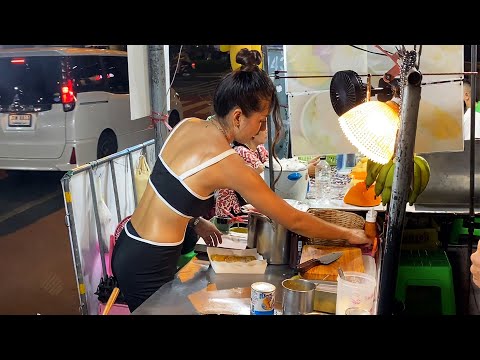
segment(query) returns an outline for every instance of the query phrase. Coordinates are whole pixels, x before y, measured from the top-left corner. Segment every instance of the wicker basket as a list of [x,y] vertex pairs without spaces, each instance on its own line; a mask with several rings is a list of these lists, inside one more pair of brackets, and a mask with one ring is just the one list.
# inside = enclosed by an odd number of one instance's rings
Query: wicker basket
[[[365,220],[363,217],[354,213],[337,210],[325,209],[318,209],[310,208],[307,212],[328,222],[341,226],[348,228],[359,229],[364,229]],[[334,240],[325,239],[319,238],[310,238],[307,240],[307,244],[312,245],[339,246],[351,246],[347,241],[342,239]]]

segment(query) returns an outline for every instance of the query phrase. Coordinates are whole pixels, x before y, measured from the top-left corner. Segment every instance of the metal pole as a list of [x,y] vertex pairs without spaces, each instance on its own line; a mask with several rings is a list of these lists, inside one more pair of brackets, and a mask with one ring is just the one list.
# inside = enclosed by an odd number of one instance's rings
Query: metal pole
[[[153,118],[158,119],[167,112],[166,76],[165,65],[165,58],[164,45],[148,45],[148,57],[150,81],[150,89],[152,113]],[[162,125],[160,121],[155,121],[155,153],[158,155],[165,139],[167,135],[166,128]]]
[[119,200],[118,193],[117,185],[116,176],[114,165],[114,161],[110,160],[109,162],[112,175],[112,180],[114,193],[114,197],[116,206],[116,210],[118,223],[120,223],[122,219],[121,217]]
[[137,194],[135,180],[135,170],[133,162],[133,157],[131,152],[129,152],[128,155],[129,158],[130,172],[131,177],[132,185],[134,200],[135,208],[138,204],[139,199],[137,199]]
[[421,86],[422,74],[417,70],[412,68],[407,75],[407,79],[403,94],[402,102],[401,121],[399,132],[398,142],[396,150],[396,160],[392,190],[392,200],[389,206],[389,215],[385,240],[384,258],[383,258],[378,300],[378,311],[379,315],[391,315],[393,311],[394,300],[400,253],[401,240],[403,233],[404,223],[410,183],[413,171],[413,158],[419,106],[421,95]]
[[470,109],[471,109],[470,140],[470,184],[469,215],[468,238],[468,247],[467,276],[468,279],[467,284],[467,291],[465,299],[466,304],[465,309],[468,309],[471,286],[470,257],[472,253],[473,249],[475,222],[475,176],[475,119],[475,113],[477,86],[477,73],[473,73],[477,71],[477,45],[472,45],[471,48],[471,104]]
[[71,172],[66,173],[61,180],[63,189],[66,212],[65,220],[68,230],[70,239],[72,255],[74,260],[74,268],[77,280],[80,306],[80,313],[83,315],[88,315],[88,304],[86,294],[86,286],[85,286],[79,247],[77,238],[74,218],[73,214],[72,199],[69,183],[71,178]]
[[130,147],[108,156],[85,164],[78,167],[68,172],[70,176],[83,172],[87,170],[93,166],[98,166],[106,163],[112,160],[117,159],[123,156],[141,149],[147,146],[154,144],[154,140],[152,139],[140,144]]
[[93,173],[93,169],[90,167],[89,172],[90,186],[92,195],[92,199],[96,226],[101,262],[102,266],[103,278],[107,280],[107,274],[105,257],[105,253],[106,253],[102,239],[102,231],[99,217],[98,208],[97,198]]
[[[275,192],[274,181],[273,157],[273,144],[272,133],[274,127],[272,117],[270,114],[267,118],[267,125],[268,129],[267,134],[267,141],[269,153],[269,182],[271,190]],[[263,58],[262,60],[264,69],[268,74],[268,53],[267,46],[263,44],[262,49],[262,54]]]

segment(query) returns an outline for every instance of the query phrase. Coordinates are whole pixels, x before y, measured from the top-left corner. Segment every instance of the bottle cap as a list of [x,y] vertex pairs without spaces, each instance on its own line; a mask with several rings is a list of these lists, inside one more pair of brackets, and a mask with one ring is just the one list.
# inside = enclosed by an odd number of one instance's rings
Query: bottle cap
[[376,222],[377,211],[376,211],[372,208],[367,212],[366,217],[366,221],[369,222]]

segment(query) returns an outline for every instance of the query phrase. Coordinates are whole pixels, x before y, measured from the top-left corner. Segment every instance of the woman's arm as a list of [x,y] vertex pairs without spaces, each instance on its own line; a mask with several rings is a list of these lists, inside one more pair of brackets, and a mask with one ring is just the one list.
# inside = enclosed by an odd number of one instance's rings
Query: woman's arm
[[350,229],[327,222],[308,213],[300,211],[291,206],[271,190],[263,180],[250,168],[244,164],[240,158],[233,158],[229,166],[230,171],[225,173],[230,188],[235,190],[240,193],[243,197],[259,211],[267,216],[276,222],[281,224],[290,230],[301,235],[308,237],[315,237],[329,239],[344,239],[353,244],[368,244],[372,242],[365,234],[363,230],[357,229]]

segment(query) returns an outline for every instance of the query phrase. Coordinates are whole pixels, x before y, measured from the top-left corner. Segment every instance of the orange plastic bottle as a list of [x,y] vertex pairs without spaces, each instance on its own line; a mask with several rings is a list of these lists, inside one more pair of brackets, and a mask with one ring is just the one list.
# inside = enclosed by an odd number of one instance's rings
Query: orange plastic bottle
[[366,232],[367,237],[371,238],[373,243],[373,246],[371,254],[373,257],[376,252],[378,244],[377,233],[377,229],[376,222],[377,212],[372,208],[367,212],[366,216],[366,220],[364,228],[365,234]]
[[377,236],[376,225],[376,220],[377,212],[372,208],[367,212],[366,216],[366,220],[364,230],[366,234],[369,238],[373,239]]

